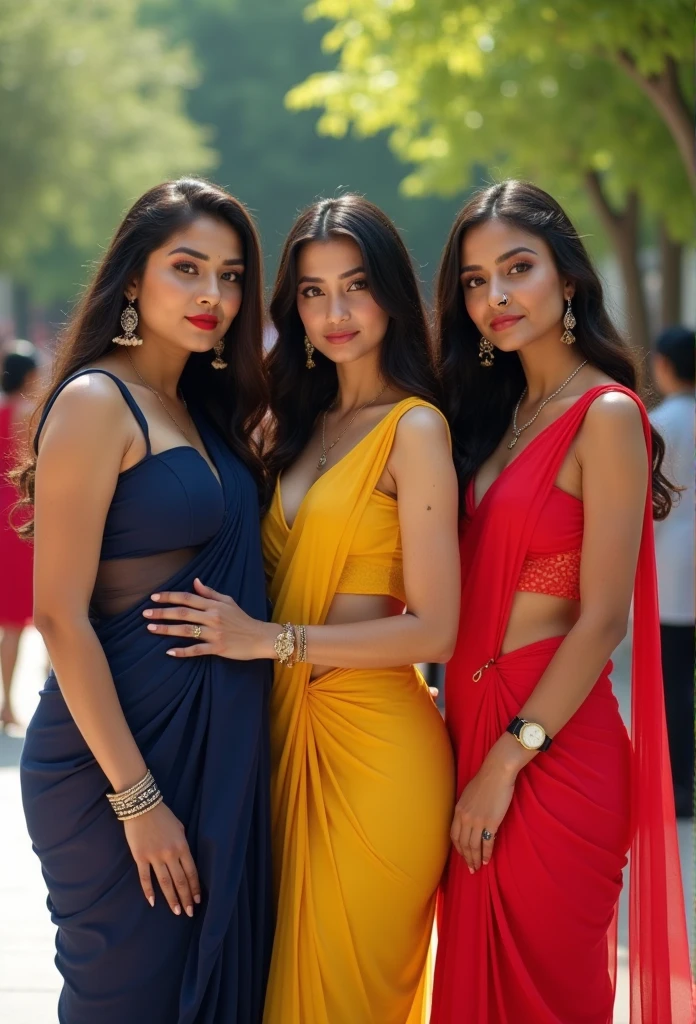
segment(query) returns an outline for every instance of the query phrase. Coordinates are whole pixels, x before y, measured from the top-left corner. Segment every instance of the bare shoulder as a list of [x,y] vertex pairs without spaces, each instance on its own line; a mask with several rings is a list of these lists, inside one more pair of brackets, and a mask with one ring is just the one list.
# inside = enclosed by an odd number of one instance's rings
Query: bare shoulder
[[47,417],[40,439],[40,446],[44,445],[48,437],[78,438],[88,443],[90,438],[97,440],[109,435],[118,442],[124,440],[129,432],[129,410],[117,386],[112,379],[102,373],[96,372],[82,375],[69,382],[58,395]]
[[646,456],[646,447],[641,410],[640,399],[621,392],[608,392],[597,397],[590,406],[579,434],[576,451],[580,462],[585,470],[595,467],[619,479],[634,469],[641,472],[645,466]]
[[590,404],[585,417],[585,427],[595,436],[606,435],[608,431],[613,434],[618,431],[630,434],[635,432],[642,436],[642,404],[637,395],[633,397],[624,392],[616,391],[609,391],[600,395]]
[[397,426],[395,443],[407,445],[414,444],[420,445],[424,443],[444,443],[449,445],[449,429],[442,413],[429,406],[419,405],[408,410],[401,415]]

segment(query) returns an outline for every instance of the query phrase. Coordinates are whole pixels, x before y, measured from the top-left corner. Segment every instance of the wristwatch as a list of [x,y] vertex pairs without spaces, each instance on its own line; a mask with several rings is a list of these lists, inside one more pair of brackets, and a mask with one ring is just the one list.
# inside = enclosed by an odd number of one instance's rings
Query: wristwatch
[[512,734],[525,749],[532,751],[546,751],[550,746],[553,740],[546,733],[544,729],[540,724],[526,720],[516,716],[509,724],[506,731]]

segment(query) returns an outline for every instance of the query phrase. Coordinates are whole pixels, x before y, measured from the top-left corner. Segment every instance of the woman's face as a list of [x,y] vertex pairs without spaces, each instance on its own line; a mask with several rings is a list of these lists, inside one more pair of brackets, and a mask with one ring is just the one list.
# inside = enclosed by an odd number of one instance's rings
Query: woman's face
[[242,240],[236,231],[224,222],[207,216],[200,216],[170,237],[164,245],[150,254],[141,279],[134,282],[127,295],[136,298],[139,323],[136,332],[145,340],[159,338],[188,352],[205,352],[226,334],[242,303],[244,265]]
[[309,242],[302,246],[297,258],[297,307],[308,339],[320,352],[335,363],[353,362],[378,349],[385,335],[389,320],[388,314],[378,305],[369,290],[359,246],[350,238],[336,238],[325,242]]
[[528,233],[504,220],[494,218],[467,231],[462,241],[460,257],[461,265],[460,277],[466,308],[479,333],[503,351],[518,351],[537,339],[558,336],[559,342],[563,332],[562,321],[565,309],[565,300],[574,294],[574,286],[560,277],[549,247],[540,237]]

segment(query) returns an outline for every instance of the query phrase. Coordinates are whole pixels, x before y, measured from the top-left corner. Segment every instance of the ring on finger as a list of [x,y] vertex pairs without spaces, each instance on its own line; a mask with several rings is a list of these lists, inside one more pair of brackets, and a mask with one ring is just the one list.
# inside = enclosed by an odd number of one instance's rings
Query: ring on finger
[[200,639],[202,632],[202,627],[199,623],[193,626],[193,634],[192,634],[195,639]]
[[496,833],[491,833],[488,829],[484,829],[481,834],[484,841],[489,841],[496,838]]

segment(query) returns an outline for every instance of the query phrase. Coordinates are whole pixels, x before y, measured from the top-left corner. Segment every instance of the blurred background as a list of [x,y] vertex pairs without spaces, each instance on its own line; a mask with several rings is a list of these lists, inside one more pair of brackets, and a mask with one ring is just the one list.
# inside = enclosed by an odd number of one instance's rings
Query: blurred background
[[[569,211],[599,266],[613,315],[650,370],[658,365],[648,356],[665,327],[696,324],[694,225],[693,68],[693,8],[684,0],[329,0],[100,0],[3,0],[0,17],[0,358],[11,352],[47,367],[58,332],[126,208],[148,187],[170,177],[200,173],[229,189],[251,209],[262,233],[268,282],[272,281],[282,241],[298,210],[319,196],[355,189],[382,207],[401,229],[429,298],[441,248],[454,216],[473,188],[509,176],[528,177],[552,193]],[[52,964],[53,930],[44,906],[45,890],[24,829],[17,778],[22,736],[47,668],[39,634],[22,623],[1,624],[7,709],[10,675],[14,674],[13,709],[19,724],[0,733],[0,1020],[9,1024],[54,1024],[59,979]],[[689,468],[693,457],[693,359],[689,370],[658,391],[673,399],[668,418],[679,422]],[[616,654],[613,680],[627,719],[630,705],[630,637]],[[687,905],[691,907],[693,843],[688,808],[679,830]],[[627,1021],[626,925],[622,914],[617,1024]],[[692,635],[693,609],[682,604],[665,625]],[[681,525],[693,542],[693,475]],[[19,422],[24,385],[2,398]],[[679,540],[670,542],[673,559],[694,560]]]
[[693,227],[692,12],[687,0],[481,0],[321,0],[309,6],[302,0],[3,0],[0,20],[0,340],[15,335],[47,347],[125,209],[146,188],[170,176],[201,172],[228,188],[252,209],[262,230],[268,279],[272,278],[281,242],[299,207],[344,188],[359,190],[384,208],[402,230],[429,292],[446,231],[471,187],[505,176],[527,176],[550,191],[570,210],[602,270],[616,318],[643,350],[659,327],[696,319],[696,293],[685,284],[694,277]]

